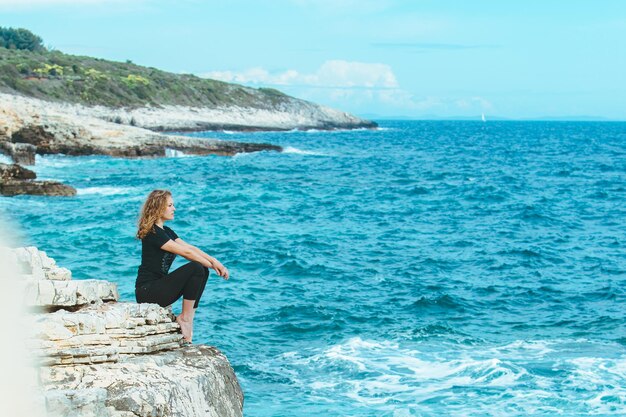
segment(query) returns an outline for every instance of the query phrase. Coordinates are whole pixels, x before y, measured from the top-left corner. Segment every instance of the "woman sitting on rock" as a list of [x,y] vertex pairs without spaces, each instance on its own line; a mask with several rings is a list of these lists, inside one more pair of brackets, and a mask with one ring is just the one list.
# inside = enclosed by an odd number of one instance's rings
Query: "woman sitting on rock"
[[[219,261],[194,246],[183,241],[171,228],[164,226],[164,222],[174,219],[175,207],[171,193],[166,190],[154,190],[148,196],[141,210],[136,237],[142,240],[142,256],[135,287],[137,303],[156,303],[163,307],[170,305],[183,296],[182,313],[176,318],[185,340],[191,343],[193,332],[193,319],[209,275],[208,269],[214,269],[220,277],[228,280],[229,272]],[[180,255],[191,261],[170,273],[169,269],[176,255]]]

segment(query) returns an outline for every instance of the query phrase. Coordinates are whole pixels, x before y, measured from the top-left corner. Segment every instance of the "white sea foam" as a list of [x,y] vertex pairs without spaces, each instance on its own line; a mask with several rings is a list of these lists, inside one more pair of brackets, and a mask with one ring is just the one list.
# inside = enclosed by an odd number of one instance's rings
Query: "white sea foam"
[[254,157],[257,153],[255,152],[240,152],[235,154],[230,158],[234,159],[237,159]]
[[[583,356],[598,343],[583,340],[517,341],[505,345],[480,347],[438,344],[429,346],[420,344],[418,349],[407,349],[394,342],[367,340],[356,337],[322,350],[311,351],[307,354],[290,352],[280,358],[291,368],[302,369],[317,377],[306,384],[316,397],[335,396],[339,393],[349,400],[382,412],[393,412],[403,403],[411,413],[419,410],[410,405],[419,405],[420,412],[435,412],[440,414],[507,416],[513,410],[522,415],[539,414],[545,415],[581,413],[598,414],[626,413],[626,356],[622,353],[619,358],[596,358]],[[537,368],[559,373],[558,378],[536,372]],[[493,395],[500,397],[499,407],[494,409]],[[563,352],[575,356],[564,359]],[[572,351],[573,346],[579,346],[578,353]],[[473,410],[471,414],[466,405],[470,403]],[[563,379],[562,372],[570,376]]]
[[36,168],[42,167],[43,168],[62,168],[70,166],[74,167],[75,166],[85,164],[93,164],[99,162],[102,157],[96,156],[68,156],[58,154],[60,155],[36,155],[35,164]]
[[185,153],[182,151],[174,149],[166,148],[165,149],[165,156],[167,157],[174,158],[187,157],[194,156]]
[[86,188],[81,188],[77,189],[77,194],[80,195],[120,195],[127,194],[131,191],[127,188],[119,187],[90,187]]
[[371,131],[373,132],[378,131],[394,130],[391,128],[385,128],[387,127],[379,128],[373,128],[361,127],[359,128],[347,128],[325,129],[308,129],[304,130],[296,129],[290,130],[290,132],[297,132],[314,133],[333,134],[350,132]]
[[12,164],[13,163],[12,159],[8,156],[3,154],[0,154],[0,163],[8,164]]
[[57,168],[64,167],[72,165],[76,161],[72,161],[70,157],[62,156],[58,155],[50,156],[45,156],[35,155],[35,165],[38,167],[46,167]]
[[557,342],[539,341],[515,341],[511,343],[503,346],[493,347],[495,348],[490,349],[490,353],[495,356],[505,356],[515,358],[527,358],[532,357],[537,358],[541,358],[550,353],[555,352],[554,348],[549,347]]
[[325,154],[311,151],[303,150],[293,147],[288,146],[283,149],[282,153],[289,154],[311,155],[320,156],[326,156]]

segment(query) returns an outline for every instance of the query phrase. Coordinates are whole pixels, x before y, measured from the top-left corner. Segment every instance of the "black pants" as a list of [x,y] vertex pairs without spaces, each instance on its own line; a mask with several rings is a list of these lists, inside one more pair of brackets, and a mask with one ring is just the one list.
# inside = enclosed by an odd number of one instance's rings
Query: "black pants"
[[136,299],[138,303],[156,303],[163,307],[171,305],[182,296],[186,300],[195,300],[194,308],[197,308],[208,279],[209,273],[209,269],[196,262],[189,262],[162,278],[142,285],[136,288]]

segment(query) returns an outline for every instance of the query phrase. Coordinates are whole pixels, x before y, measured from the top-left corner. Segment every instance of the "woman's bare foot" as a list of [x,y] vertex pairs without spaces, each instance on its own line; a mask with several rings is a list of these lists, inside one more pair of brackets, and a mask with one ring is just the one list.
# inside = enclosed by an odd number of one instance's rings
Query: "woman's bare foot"
[[192,342],[193,330],[193,320],[187,320],[181,315],[180,315],[176,317],[176,321],[179,325],[180,326],[183,337],[187,342]]

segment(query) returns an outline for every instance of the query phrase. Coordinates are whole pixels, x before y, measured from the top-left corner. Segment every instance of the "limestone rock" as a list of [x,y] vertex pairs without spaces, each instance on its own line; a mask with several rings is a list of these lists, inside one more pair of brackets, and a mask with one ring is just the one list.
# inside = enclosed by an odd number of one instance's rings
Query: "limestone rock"
[[40,251],[35,247],[25,247],[12,250],[12,252],[17,264],[20,266],[25,278],[57,280],[71,280],[71,271],[66,268],[57,266],[56,261],[48,256],[45,251]]
[[[39,154],[56,154],[77,155],[100,154],[122,157],[165,156],[167,148],[189,153],[204,155],[208,154],[231,155],[242,152],[271,151],[282,151],[280,146],[258,143],[245,143],[183,136],[167,135],[154,132],[145,128],[115,123],[111,119],[128,113],[127,109],[114,109],[57,103],[0,93],[0,144],[0,150],[16,158],[19,149],[35,151]],[[157,114],[153,118],[157,121],[165,115]],[[152,127],[150,123],[144,127]]]
[[32,181],[37,175],[32,171],[15,164],[9,165],[0,163],[0,194],[8,196],[13,196],[22,194],[43,195],[52,195],[71,196],[76,194],[76,190],[69,186],[53,181]]
[[118,362],[122,356],[150,353],[182,347],[182,337],[179,331],[179,327],[171,313],[155,304],[113,303],[97,303],[74,312],[63,310],[59,310],[53,313],[42,313],[31,316],[29,325],[37,336],[37,340],[30,342],[36,358],[42,363],[49,365],[90,364],[105,362]]
[[76,195],[76,189],[70,186],[54,181],[26,181],[7,180],[3,181],[0,181],[0,194],[7,196],[26,195],[68,196],[72,196]]
[[116,285],[110,282],[98,280],[81,280],[73,281],[51,280],[30,280],[26,282],[25,294],[26,294],[25,304],[30,307],[35,307],[35,306],[48,308],[61,307],[71,307],[84,305],[102,301],[117,301],[119,297]]
[[33,247],[6,250],[20,267],[28,304],[52,308],[53,312],[37,311],[26,316],[24,327],[32,329],[33,338],[26,342],[38,363],[37,375],[48,416],[134,417],[138,416],[233,417],[242,416],[243,394],[233,370],[225,356],[217,348],[201,345],[184,346],[179,327],[170,310],[157,305],[116,302],[119,297],[115,284],[100,280],[71,280],[71,271],[57,266],[55,260]]
[[243,395],[233,372],[225,356],[215,348],[197,345],[164,352],[157,355],[145,355],[129,357],[124,361],[94,365],[56,366],[44,368],[39,375],[44,386],[55,386],[53,390],[44,391],[49,415],[78,416],[110,416],[191,417],[195,416],[218,417],[242,416]]
[[3,180],[11,179],[18,180],[22,180],[35,179],[37,175],[32,171],[21,166],[17,164],[13,164],[11,165],[0,163],[0,179]]
[[7,141],[1,142],[0,140],[0,153],[4,153],[12,157],[14,163],[18,164],[29,165],[35,165],[36,146],[26,143],[12,143]]

